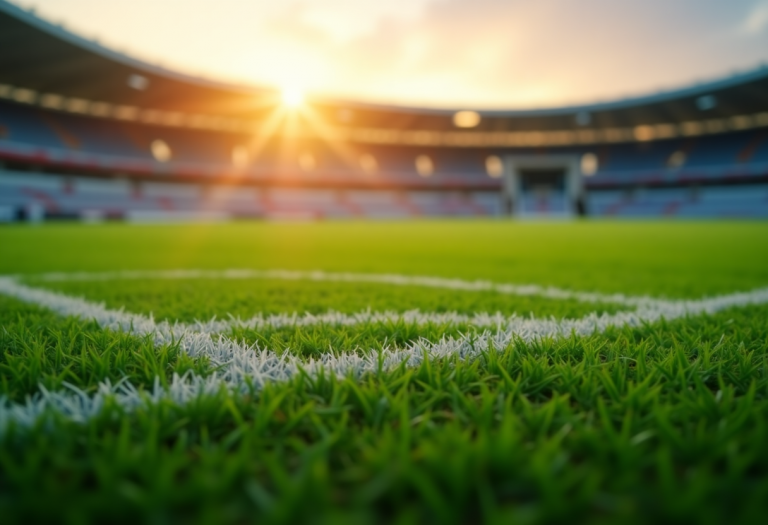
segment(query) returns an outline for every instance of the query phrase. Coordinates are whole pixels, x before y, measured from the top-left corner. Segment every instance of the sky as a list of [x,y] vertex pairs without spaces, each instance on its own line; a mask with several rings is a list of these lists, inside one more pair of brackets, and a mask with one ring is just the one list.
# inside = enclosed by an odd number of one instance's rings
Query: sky
[[768,0],[13,0],[23,8],[35,7],[37,14],[72,31],[140,59],[194,75],[227,82],[299,90],[304,93],[391,104],[476,109],[494,108],[515,109],[549,107],[612,100],[677,88],[750,70],[768,63]]

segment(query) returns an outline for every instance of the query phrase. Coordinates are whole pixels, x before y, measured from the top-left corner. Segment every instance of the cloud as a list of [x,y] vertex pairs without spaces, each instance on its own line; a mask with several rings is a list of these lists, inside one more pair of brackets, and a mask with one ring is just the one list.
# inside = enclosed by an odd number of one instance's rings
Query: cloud
[[345,43],[373,32],[378,24],[382,19],[413,20],[419,17],[430,0],[388,0],[384,2],[367,2],[359,0],[316,0],[290,5],[293,11],[298,14],[300,21],[310,27],[320,30],[335,41]]
[[[748,68],[768,58],[767,1],[739,0],[621,0],[362,0],[287,0],[280,2],[233,0],[138,0],[127,1],[79,0],[36,0],[43,9],[110,44],[114,42],[141,56],[160,56],[168,65],[206,72],[211,76],[253,83],[300,86],[309,91],[380,102],[459,107],[525,107],[554,105],[608,99],[686,84],[696,79],[718,77],[735,68]],[[750,38],[744,38],[742,27],[750,27]]]
[[755,4],[745,20],[743,26],[744,31],[749,34],[757,34],[765,31],[768,27],[768,1],[763,1]]
[[442,0],[429,3],[419,17],[404,19],[381,19],[375,29],[342,45],[310,31],[298,17],[284,17],[278,26],[285,38],[301,38],[311,53],[294,63],[304,72],[322,67],[324,73],[312,72],[304,79],[307,85],[321,91],[388,102],[395,101],[437,106],[525,107],[564,104],[642,93],[661,87],[677,87],[698,78],[721,76],[735,65],[747,67],[768,54],[765,48],[740,49],[738,39],[727,40],[731,27],[737,27],[742,19],[738,8],[715,0],[687,0],[671,3],[616,2],[612,0],[584,0],[578,1]]

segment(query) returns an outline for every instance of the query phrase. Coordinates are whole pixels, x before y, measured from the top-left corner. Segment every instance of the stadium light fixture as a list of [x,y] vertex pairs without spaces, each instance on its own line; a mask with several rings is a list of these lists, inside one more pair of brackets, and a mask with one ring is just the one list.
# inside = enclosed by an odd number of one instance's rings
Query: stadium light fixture
[[653,140],[655,137],[655,130],[653,126],[647,125],[640,125],[635,127],[633,131],[634,137],[637,141],[643,142]]
[[127,85],[133,89],[139,91],[145,91],[149,85],[149,80],[147,77],[137,74],[130,74],[127,80]]
[[592,123],[592,117],[590,113],[586,111],[581,111],[575,114],[575,119],[577,126],[586,126]]
[[671,168],[677,168],[681,167],[685,164],[687,157],[686,152],[682,150],[677,150],[671,154],[667,161],[667,166]]
[[488,175],[492,178],[499,178],[503,175],[504,167],[503,162],[500,157],[495,155],[491,155],[486,158],[485,163],[486,171]]
[[585,176],[592,176],[596,174],[598,170],[599,166],[599,162],[598,157],[593,153],[589,152],[584,154],[581,158],[580,165],[581,173]]
[[698,97],[696,100],[696,105],[700,111],[707,111],[712,109],[717,106],[717,99],[714,95],[708,94]]
[[297,108],[303,103],[304,99],[304,95],[299,89],[295,88],[285,88],[282,92],[282,101],[284,106],[291,108]]
[[313,171],[317,166],[317,162],[313,154],[309,152],[304,152],[299,155],[298,159],[298,163],[301,170],[308,173]]
[[359,161],[360,166],[365,174],[371,175],[376,173],[378,169],[378,163],[376,159],[373,155],[367,153],[360,156]]
[[431,176],[434,172],[434,164],[431,158],[427,155],[418,155],[415,160],[415,166],[418,174],[423,177],[427,177]]
[[151,152],[154,158],[159,162],[169,162],[172,158],[172,151],[168,144],[164,141],[160,139],[157,139],[152,142],[150,146]]
[[456,112],[453,116],[453,122],[456,127],[463,128],[472,128],[477,126],[481,122],[481,117],[479,113],[475,111],[464,110]]
[[247,167],[250,161],[250,154],[248,148],[242,145],[238,145],[232,148],[231,157],[232,163],[236,168],[241,169]]
[[56,94],[44,94],[40,99],[40,106],[51,109],[62,109],[65,104],[65,100],[63,96]]
[[354,113],[351,109],[347,108],[340,108],[337,114],[337,120],[345,124],[351,122],[354,118]]

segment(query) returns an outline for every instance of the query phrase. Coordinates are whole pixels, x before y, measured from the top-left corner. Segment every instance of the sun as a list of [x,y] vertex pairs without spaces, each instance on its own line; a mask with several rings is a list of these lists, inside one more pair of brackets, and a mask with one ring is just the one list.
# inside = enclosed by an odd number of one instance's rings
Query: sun
[[304,100],[304,93],[299,89],[292,87],[282,89],[282,101],[285,106],[291,108],[297,108],[303,104]]

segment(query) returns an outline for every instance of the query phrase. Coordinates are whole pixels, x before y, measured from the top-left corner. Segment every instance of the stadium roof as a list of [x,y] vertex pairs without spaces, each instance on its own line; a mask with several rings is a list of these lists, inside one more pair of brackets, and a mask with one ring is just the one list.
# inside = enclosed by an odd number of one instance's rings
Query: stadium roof
[[[279,104],[279,93],[273,89],[229,85],[186,75],[134,59],[67,31],[5,1],[0,0],[0,85],[6,86],[6,99],[13,87],[17,101],[28,102],[48,94],[54,97],[163,111],[213,115],[243,119],[258,119]],[[605,103],[534,110],[481,110],[477,112],[481,118],[471,126],[471,132],[553,132],[616,129],[633,129],[691,122],[713,122],[768,113],[768,68],[763,68],[714,82],[699,84],[683,89]],[[442,110],[369,104],[343,100],[312,99],[313,108],[336,126],[374,130],[418,130],[426,133],[457,131],[456,109]],[[720,129],[723,125],[713,125],[712,129]]]

